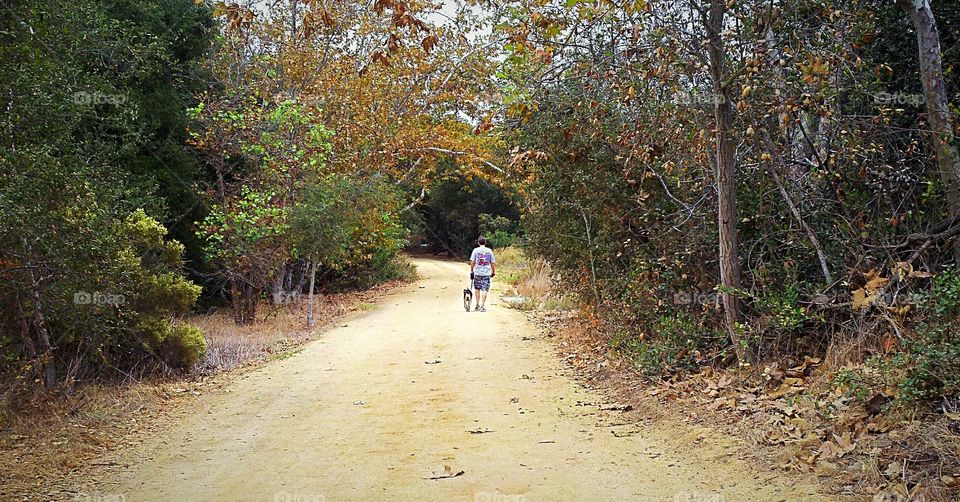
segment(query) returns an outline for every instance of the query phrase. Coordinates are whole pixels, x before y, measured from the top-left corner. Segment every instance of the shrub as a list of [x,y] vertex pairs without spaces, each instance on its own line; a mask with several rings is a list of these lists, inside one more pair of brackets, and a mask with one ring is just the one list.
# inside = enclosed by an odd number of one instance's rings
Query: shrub
[[166,364],[176,369],[189,369],[199,362],[205,354],[207,349],[207,344],[202,332],[199,328],[185,323],[179,323],[170,327],[169,331],[162,343],[161,355]]
[[939,274],[928,293],[922,297],[920,314],[924,317],[915,326],[911,337],[905,339],[899,351],[891,355],[876,355],[868,359],[865,366],[856,369],[844,368],[834,378],[835,383],[844,387],[851,395],[865,400],[878,393],[891,394],[905,402],[915,404],[945,396],[960,394],[960,323],[957,318],[960,308],[960,274],[952,266]]

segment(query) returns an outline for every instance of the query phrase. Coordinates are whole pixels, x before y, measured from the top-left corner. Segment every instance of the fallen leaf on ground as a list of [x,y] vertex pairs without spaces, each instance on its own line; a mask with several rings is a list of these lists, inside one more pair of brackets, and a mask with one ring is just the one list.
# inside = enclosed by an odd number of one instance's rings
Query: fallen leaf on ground
[[464,474],[466,472],[462,470],[453,470],[449,465],[445,465],[442,472],[438,473],[436,472],[431,472],[428,476],[423,478],[433,480],[451,478],[457,477]]

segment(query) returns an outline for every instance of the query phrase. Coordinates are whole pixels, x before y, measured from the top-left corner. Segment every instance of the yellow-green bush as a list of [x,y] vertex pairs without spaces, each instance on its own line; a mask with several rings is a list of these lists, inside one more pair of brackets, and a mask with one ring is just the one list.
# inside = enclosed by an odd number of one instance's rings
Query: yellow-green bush
[[165,363],[173,368],[184,369],[189,369],[199,362],[206,352],[207,348],[206,341],[201,330],[190,324],[181,323],[171,326],[168,334],[162,343],[161,354]]

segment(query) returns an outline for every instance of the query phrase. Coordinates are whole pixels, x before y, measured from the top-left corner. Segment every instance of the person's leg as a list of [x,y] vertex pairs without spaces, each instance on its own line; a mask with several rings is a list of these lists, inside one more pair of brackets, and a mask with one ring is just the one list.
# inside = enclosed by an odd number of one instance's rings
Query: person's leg
[[480,308],[485,310],[485,303],[489,292],[490,282],[490,277],[485,277],[483,281],[483,289],[481,295],[481,299]]
[[479,286],[479,283],[476,277],[475,277],[473,285],[475,305],[473,310],[475,311],[480,308],[480,294],[481,290]]

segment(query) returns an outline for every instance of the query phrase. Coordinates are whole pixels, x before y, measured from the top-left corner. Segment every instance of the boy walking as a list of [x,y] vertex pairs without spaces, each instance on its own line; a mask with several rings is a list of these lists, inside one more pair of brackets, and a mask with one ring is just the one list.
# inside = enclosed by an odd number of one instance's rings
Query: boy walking
[[486,246],[487,242],[482,235],[477,242],[478,246],[472,251],[470,259],[471,273],[471,277],[475,291],[476,305],[474,311],[486,312],[485,303],[490,287],[491,279],[495,274],[495,258],[491,249]]

